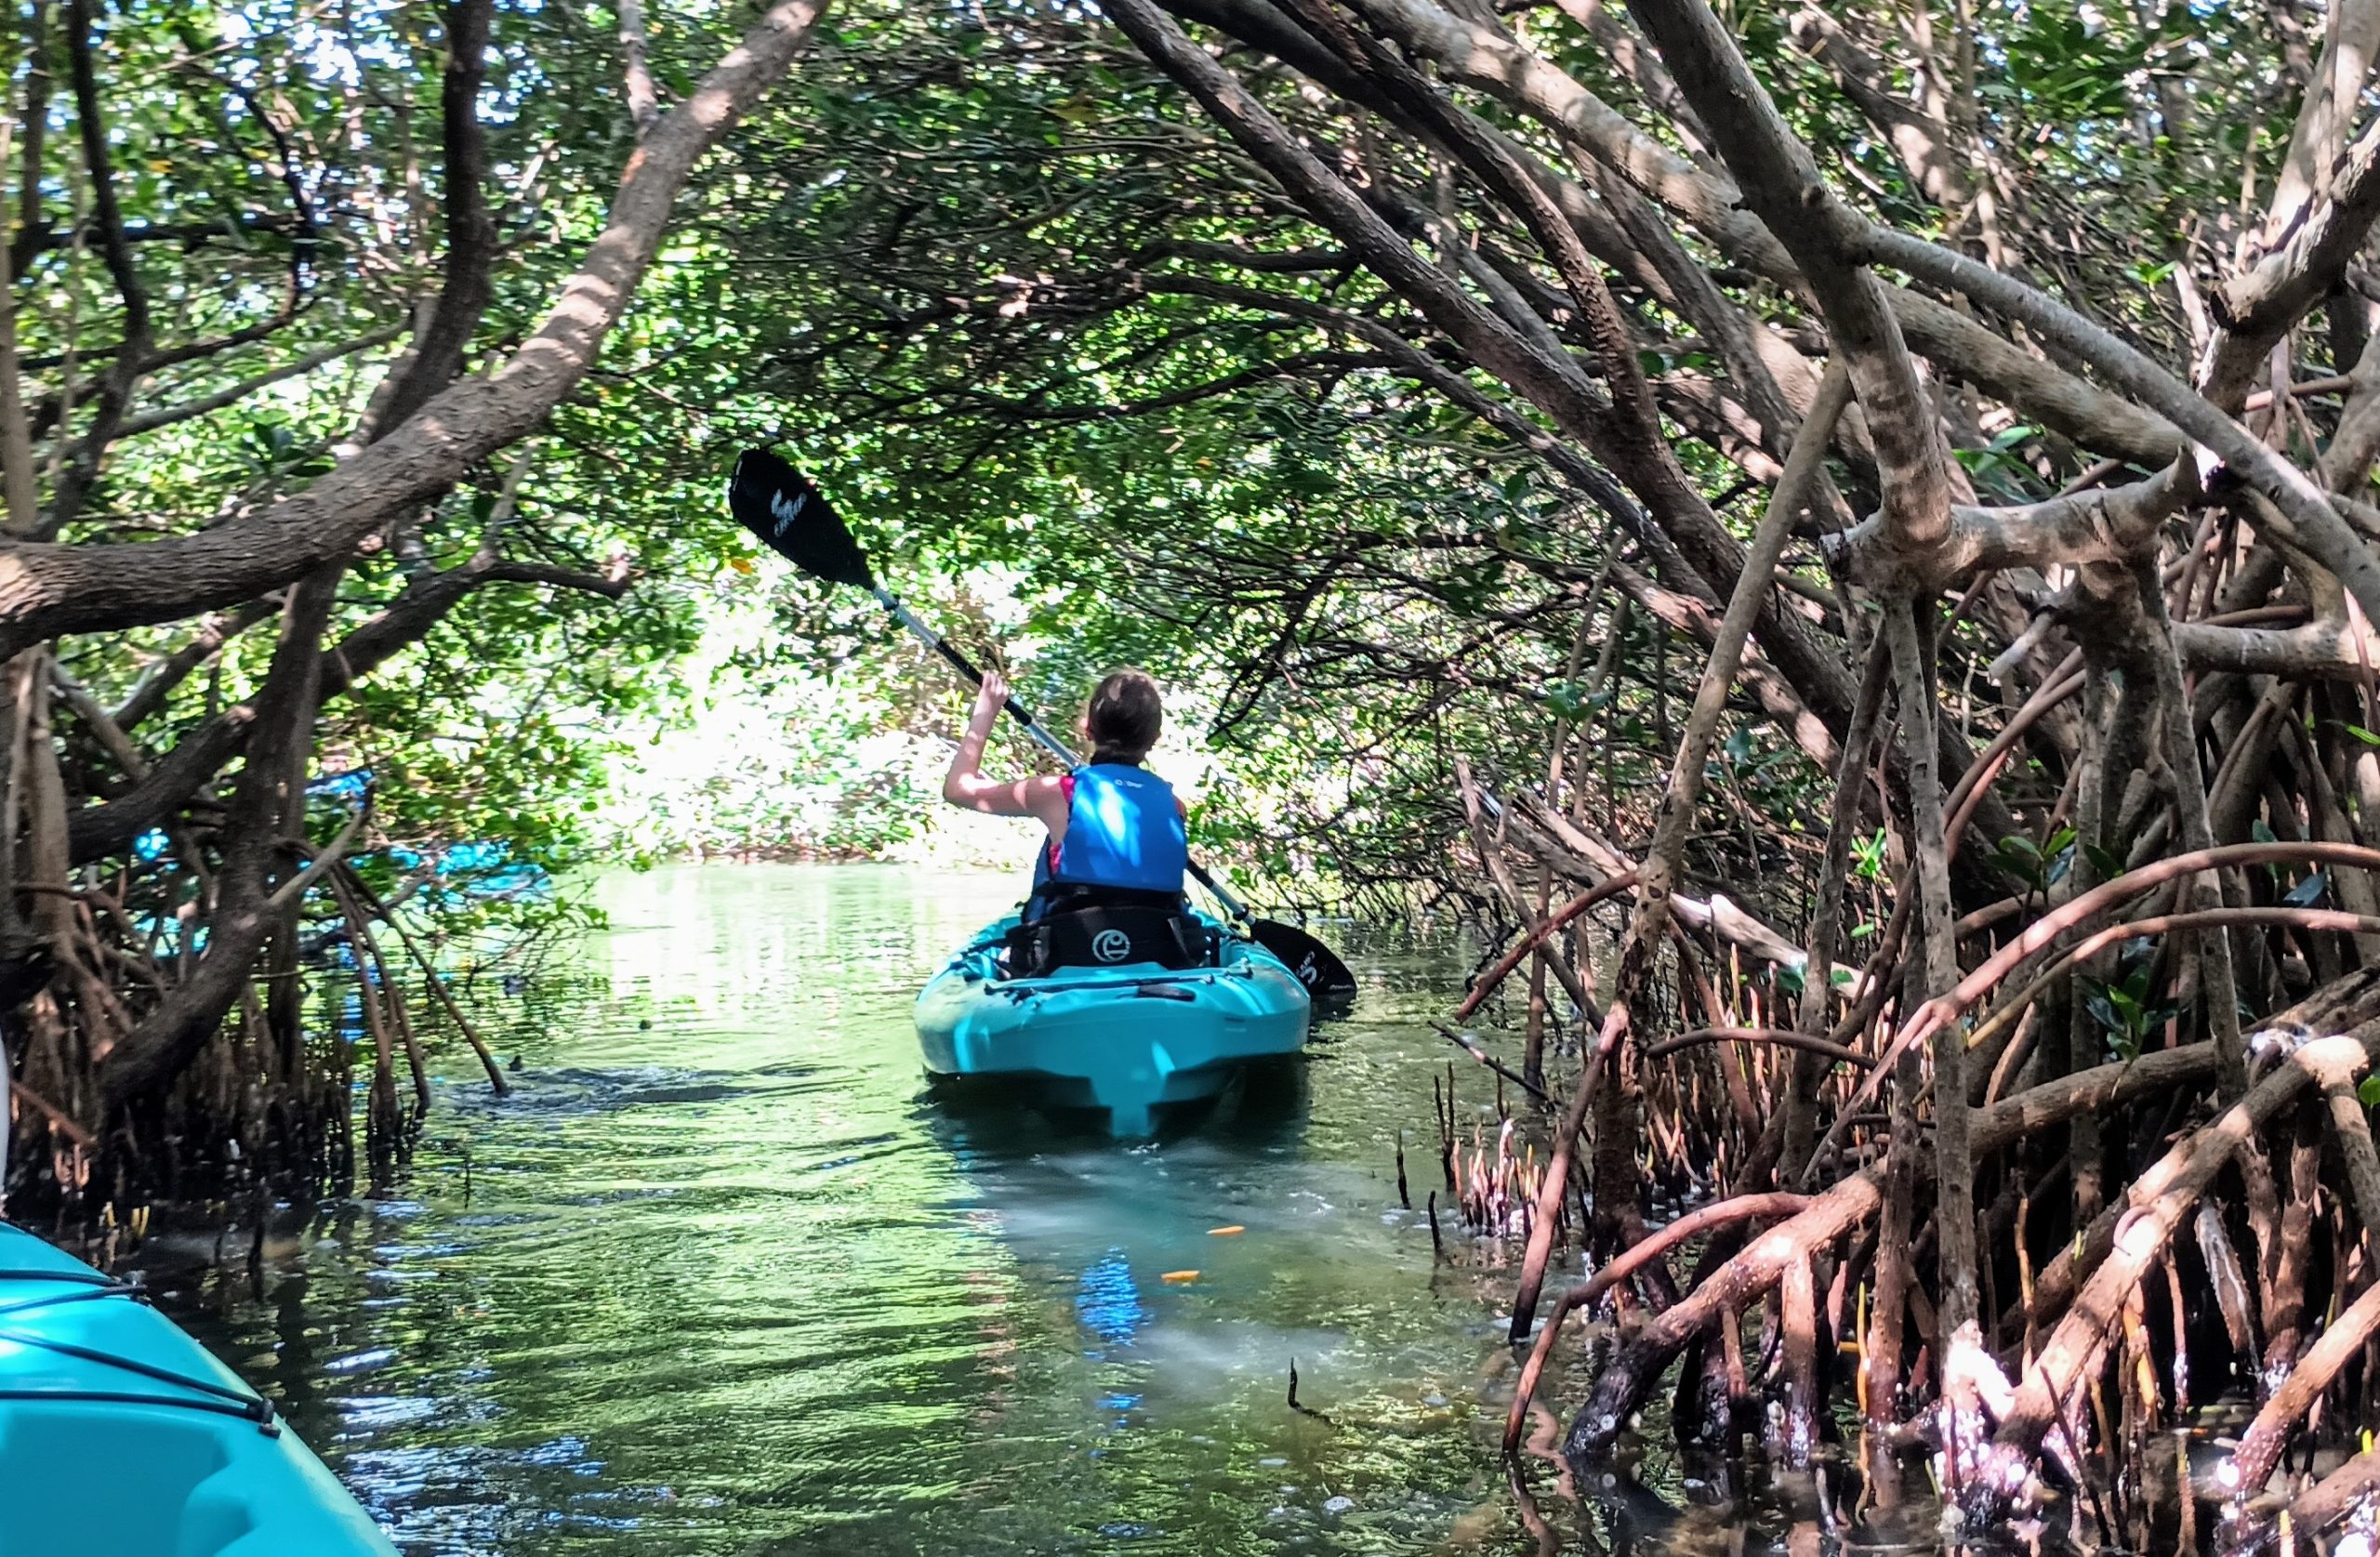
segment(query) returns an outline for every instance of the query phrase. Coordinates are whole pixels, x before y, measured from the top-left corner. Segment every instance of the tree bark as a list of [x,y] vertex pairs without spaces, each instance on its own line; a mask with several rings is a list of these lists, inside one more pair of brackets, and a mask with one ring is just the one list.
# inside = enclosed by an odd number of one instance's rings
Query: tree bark
[[329,564],[292,587],[272,664],[252,706],[258,736],[249,742],[248,759],[229,808],[226,846],[205,947],[191,975],[174,988],[99,1063],[100,1089],[112,1108],[170,1084],[212,1036],[249,983],[256,958],[295,904],[277,912],[271,902],[275,868],[285,862],[293,816],[302,822],[306,768],[312,746],[321,677],[321,635],[327,625],[345,564]]
[[447,246],[440,294],[390,388],[373,404],[372,423],[359,441],[368,442],[377,427],[400,427],[461,372],[466,350],[492,297],[496,228],[486,199],[487,157],[484,129],[477,116],[495,0],[451,0],[444,20],[446,59],[443,73],[441,116],[443,148]]

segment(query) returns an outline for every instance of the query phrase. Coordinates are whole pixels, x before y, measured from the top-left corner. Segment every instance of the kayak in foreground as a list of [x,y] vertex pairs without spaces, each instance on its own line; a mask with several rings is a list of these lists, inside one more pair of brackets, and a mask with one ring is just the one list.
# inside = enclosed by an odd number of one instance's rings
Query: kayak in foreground
[[394,1548],[318,1458],[283,1426],[270,1404],[172,1323],[140,1300],[137,1285],[110,1278],[22,1231],[0,1225],[0,1550],[158,1557],[394,1557]]
[[1013,915],[986,928],[924,987],[916,1005],[916,1023],[927,1069],[935,1076],[1030,1083],[1038,1101],[1057,1110],[1105,1110],[1112,1133],[1132,1138],[1153,1134],[1157,1108],[1213,1099],[1249,1064],[1297,1054],[1307,1036],[1312,1004],[1304,987],[1279,958],[1205,915],[1084,910],[1022,929]]

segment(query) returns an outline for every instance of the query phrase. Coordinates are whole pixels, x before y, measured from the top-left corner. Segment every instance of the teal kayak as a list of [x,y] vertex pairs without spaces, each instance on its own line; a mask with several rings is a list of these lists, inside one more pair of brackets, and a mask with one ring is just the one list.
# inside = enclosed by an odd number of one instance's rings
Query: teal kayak
[[136,1285],[114,1280],[16,1228],[0,1226],[0,1551],[86,1553],[91,1557],[290,1557],[298,1552],[330,1557],[394,1557],[394,1548],[318,1458],[288,1432],[267,1401],[140,1298]]
[[1217,947],[1210,965],[1172,970],[1154,961],[1063,968],[1035,978],[1008,978],[1001,957],[1005,938],[1019,921],[1012,916],[987,927],[922,989],[914,1013],[926,1068],[933,1076],[1027,1083],[1038,1100],[1054,1108],[1105,1111],[1112,1133],[1130,1138],[1153,1134],[1157,1109],[1214,1098],[1250,1063],[1296,1055],[1307,1036],[1311,1007],[1307,991],[1279,958],[1202,915]]

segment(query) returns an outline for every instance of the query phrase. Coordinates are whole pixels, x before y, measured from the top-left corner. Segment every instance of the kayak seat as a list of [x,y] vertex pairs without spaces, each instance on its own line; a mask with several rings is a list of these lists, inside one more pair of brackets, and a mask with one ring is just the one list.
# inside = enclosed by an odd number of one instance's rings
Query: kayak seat
[[1211,966],[1217,950],[1210,926],[1175,907],[1109,904],[1058,910],[1011,930],[1006,936],[1006,978],[1038,978],[1062,968],[1154,963],[1171,970]]

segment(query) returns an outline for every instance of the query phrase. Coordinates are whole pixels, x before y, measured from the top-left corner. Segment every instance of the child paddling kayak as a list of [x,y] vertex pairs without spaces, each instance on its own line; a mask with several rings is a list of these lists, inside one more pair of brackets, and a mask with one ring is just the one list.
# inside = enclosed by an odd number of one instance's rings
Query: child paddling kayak
[[1183,805],[1168,783],[1144,766],[1164,723],[1161,693],[1147,673],[1128,667],[1104,677],[1090,701],[1082,729],[1093,750],[1090,760],[1066,773],[1004,782],[988,779],[980,771],[985,746],[1009,693],[1005,680],[996,671],[985,674],[972,715],[945,781],[945,801],[989,815],[1035,818],[1045,825],[1048,840],[1038,853],[1033,891],[1022,917],[1029,923],[1060,907],[1146,905],[1179,908],[1188,861]]

